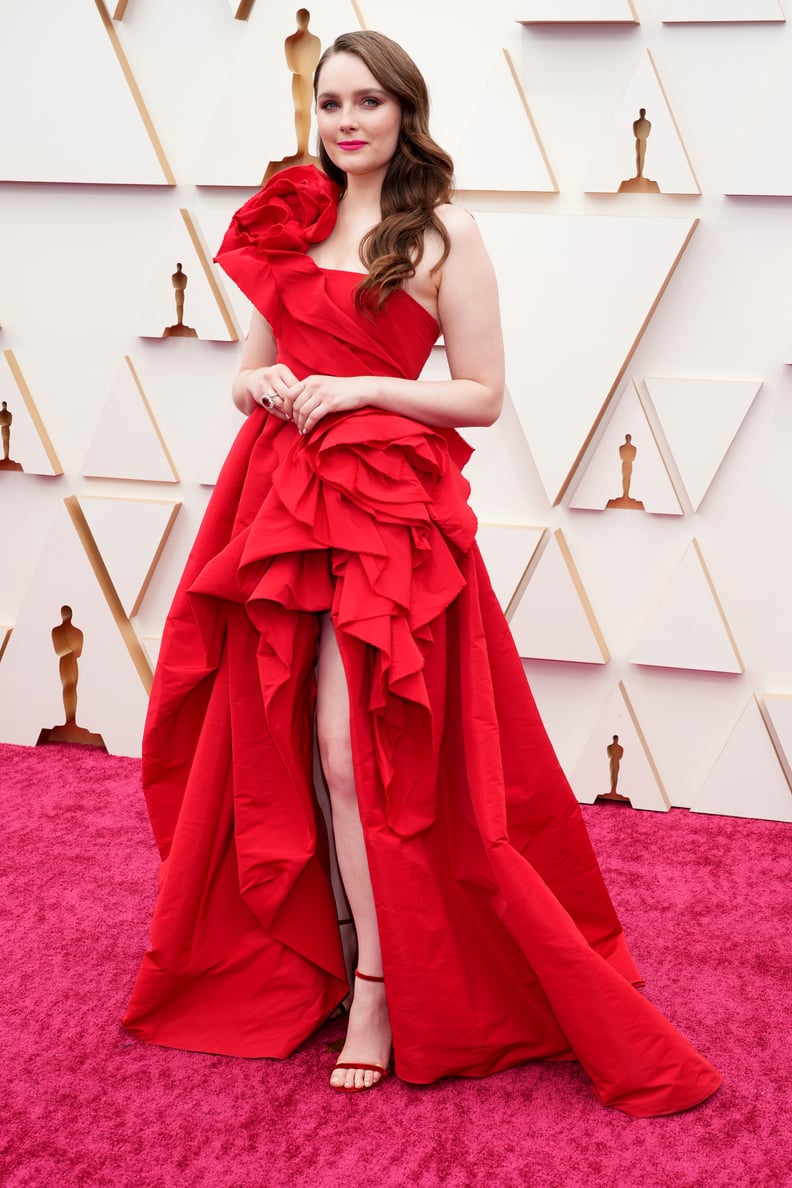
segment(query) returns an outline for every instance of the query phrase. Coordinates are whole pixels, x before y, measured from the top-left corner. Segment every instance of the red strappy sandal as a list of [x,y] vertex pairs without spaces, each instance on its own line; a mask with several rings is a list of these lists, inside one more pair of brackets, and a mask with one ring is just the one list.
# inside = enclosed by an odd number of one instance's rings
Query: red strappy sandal
[[[330,1086],[337,1092],[350,1093],[366,1091],[374,1088],[381,1084],[388,1076],[390,1072],[390,1064],[386,1068],[376,1064],[357,1062],[338,1062],[333,1069],[373,1071],[380,1074],[380,1079],[369,1086]],[[355,977],[365,981],[384,983],[384,977],[363,974],[359,970],[355,970]]]

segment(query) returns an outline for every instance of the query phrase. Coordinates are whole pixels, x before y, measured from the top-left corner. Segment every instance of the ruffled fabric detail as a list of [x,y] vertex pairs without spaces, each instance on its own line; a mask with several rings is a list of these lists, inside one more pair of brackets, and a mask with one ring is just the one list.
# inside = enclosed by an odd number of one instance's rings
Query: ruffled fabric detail
[[[371,648],[368,703],[379,776],[386,796],[388,825],[401,836],[412,836],[434,822],[438,741],[432,725],[433,711],[424,675],[427,656],[436,645],[434,624],[466,585],[458,559],[472,548],[477,520],[466,502],[470,487],[451,458],[446,437],[406,418],[369,409],[349,415],[325,418],[309,438],[281,434],[282,459],[271,475],[271,485],[252,522],[206,565],[190,587],[209,657],[219,636],[222,601],[242,602],[262,637],[260,674],[265,705],[273,704],[282,685],[290,679],[293,642],[289,616],[295,611],[331,610],[337,630]],[[406,781],[402,776],[409,766],[395,762],[395,750],[409,733],[411,750],[424,758]]]
[[[475,522],[461,470],[470,452],[458,434],[373,409],[327,418],[305,439],[292,426],[257,410],[244,423],[218,480],[164,631],[144,741],[145,791],[164,867],[151,939],[124,1022],[130,1032],[151,1043],[248,1056],[280,1056],[292,1051],[324,1020],[348,990],[328,869],[327,841],[311,778],[318,612],[332,612],[347,677],[355,777],[376,906],[398,1075],[421,1084],[449,1074],[480,1076],[528,1059],[579,1057],[602,1101],[639,1117],[695,1106],[719,1085],[720,1076],[628,982],[639,980],[586,835],[581,812],[542,726],[510,634],[473,539]],[[296,373],[419,376],[438,330],[429,313],[402,291],[391,296],[372,320],[358,315],[352,291],[358,276],[318,269],[305,248],[329,234],[335,220],[335,188],[309,166],[284,172],[238,212],[218,258],[276,329],[279,355]]]
[[271,266],[284,254],[293,259],[297,255],[304,255],[309,245],[325,240],[335,225],[339,187],[325,174],[313,165],[295,167],[278,173],[234,214],[215,259],[275,329],[278,323],[277,289]]

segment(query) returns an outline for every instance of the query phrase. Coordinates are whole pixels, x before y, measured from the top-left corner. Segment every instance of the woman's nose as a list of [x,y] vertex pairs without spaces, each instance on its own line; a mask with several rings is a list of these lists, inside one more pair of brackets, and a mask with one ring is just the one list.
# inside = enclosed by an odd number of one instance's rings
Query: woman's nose
[[341,121],[341,129],[349,129],[357,127],[357,116],[354,108],[352,108],[343,111]]

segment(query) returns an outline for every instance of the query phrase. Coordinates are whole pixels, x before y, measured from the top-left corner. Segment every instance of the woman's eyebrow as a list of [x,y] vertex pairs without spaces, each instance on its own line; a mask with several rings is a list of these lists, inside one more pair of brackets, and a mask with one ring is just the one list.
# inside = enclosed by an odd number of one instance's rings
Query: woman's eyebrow
[[[383,88],[376,86],[371,87],[359,88],[352,93],[354,97],[371,94],[379,94],[386,95],[387,93]],[[337,97],[337,92],[323,91],[318,94],[317,98],[333,98]]]

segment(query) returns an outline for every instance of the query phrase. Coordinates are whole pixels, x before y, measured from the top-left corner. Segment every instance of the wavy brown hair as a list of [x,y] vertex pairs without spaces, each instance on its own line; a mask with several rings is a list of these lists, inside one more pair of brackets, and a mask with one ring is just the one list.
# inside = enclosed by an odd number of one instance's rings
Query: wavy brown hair
[[[358,287],[356,298],[360,307],[377,307],[408,278],[412,276],[423,255],[425,232],[433,227],[444,244],[441,257],[433,267],[433,271],[444,262],[450,249],[449,235],[434,208],[450,201],[453,191],[453,161],[428,133],[429,97],[424,78],[412,59],[398,44],[381,33],[365,30],[341,34],[322,55],[314,74],[314,93],[316,97],[322,66],[329,57],[340,52],[353,54],[362,60],[381,87],[397,99],[401,106],[401,127],[398,145],[383,182],[381,197],[381,221],[363,237],[359,254],[369,273]],[[346,174],[333,163],[320,142],[320,159],[323,169],[341,188],[341,197],[346,189]]]

